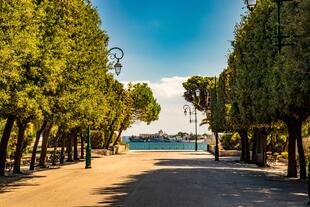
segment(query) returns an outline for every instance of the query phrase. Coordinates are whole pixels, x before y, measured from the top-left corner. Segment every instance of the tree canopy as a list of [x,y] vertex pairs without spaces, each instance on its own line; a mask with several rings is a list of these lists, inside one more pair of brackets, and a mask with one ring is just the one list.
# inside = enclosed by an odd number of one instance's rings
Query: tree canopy
[[[107,148],[108,148],[115,131],[121,131],[127,129],[136,121],[143,121],[149,124],[153,121],[157,120],[160,112],[160,107],[147,84],[131,84],[128,90],[107,71],[110,69],[108,43],[109,37],[101,26],[101,20],[96,9],[92,6],[91,1],[87,0],[54,1],[50,0],[13,0],[11,1],[3,1],[0,16],[0,119],[6,119],[0,144],[0,174],[4,176],[4,170],[11,131],[15,130],[14,123],[18,124],[18,137],[15,152],[14,172],[20,172],[20,158],[23,152],[24,137],[28,129],[27,124],[32,123],[37,132],[33,152],[33,161],[35,161],[36,150],[41,134],[43,135],[42,151],[40,161],[44,163],[50,132],[57,129],[55,146],[59,140],[63,140],[62,147],[66,141],[69,149],[72,138],[76,141],[77,135],[89,126],[93,129],[103,132]],[[70,149],[67,156],[70,161]]]

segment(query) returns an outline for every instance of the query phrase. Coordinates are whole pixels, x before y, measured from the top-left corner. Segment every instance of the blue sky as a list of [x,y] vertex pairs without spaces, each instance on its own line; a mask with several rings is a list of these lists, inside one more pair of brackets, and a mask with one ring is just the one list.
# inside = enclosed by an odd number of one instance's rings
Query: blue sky
[[161,77],[178,76],[189,76],[194,74],[209,75],[215,75],[220,73],[226,65],[226,59],[230,45],[229,41],[233,39],[233,35],[234,25],[239,22],[241,13],[243,13],[243,0],[131,0],[93,0],[93,4],[97,7],[102,18],[102,27],[107,32],[110,37],[110,46],[118,46],[125,50],[126,56],[124,60],[124,70],[120,78],[123,80],[147,80],[158,81]]
[[[183,103],[181,81],[190,76],[197,75],[211,76],[218,75],[227,66],[227,57],[230,46],[230,41],[233,40],[233,33],[235,24],[240,21],[241,16],[244,12],[244,8],[243,0],[127,0],[93,0],[93,5],[97,7],[102,20],[102,28],[106,31],[110,38],[110,47],[120,46],[125,52],[125,56],[122,62],[123,66],[123,70],[121,74],[117,79],[121,81],[147,81],[151,85],[154,92],[158,99],[162,104],[163,112],[171,112],[168,107],[177,108],[182,108]],[[170,118],[162,113],[160,120],[154,125],[149,126],[149,130],[158,130],[162,127],[166,127],[169,122],[180,114],[171,114]],[[171,132],[183,128],[186,130],[192,130],[193,126],[189,126],[189,123],[178,124]],[[131,133],[136,133],[140,132],[138,128],[134,126]],[[143,124],[140,130],[146,128]],[[176,94],[176,90],[181,90],[177,93]],[[174,97],[168,94],[174,94]],[[168,128],[166,131],[170,132]]]

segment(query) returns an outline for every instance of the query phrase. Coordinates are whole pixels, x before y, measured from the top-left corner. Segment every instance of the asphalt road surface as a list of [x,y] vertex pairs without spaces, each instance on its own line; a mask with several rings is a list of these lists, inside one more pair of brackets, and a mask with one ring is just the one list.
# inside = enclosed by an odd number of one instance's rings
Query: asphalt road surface
[[132,151],[121,155],[93,158],[91,169],[84,169],[84,162],[63,166],[59,169],[54,169],[39,171],[26,178],[10,178],[13,182],[0,178],[0,207],[43,207],[48,206],[59,207],[68,206],[72,207],[93,206],[156,207],[218,207],[222,206],[233,207],[264,206],[268,207],[307,206],[307,183],[296,180],[291,180],[279,175],[280,171],[268,169],[260,169],[253,165],[247,165],[227,159],[223,159],[219,162],[215,162],[213,156],[205,152],[144,152]]

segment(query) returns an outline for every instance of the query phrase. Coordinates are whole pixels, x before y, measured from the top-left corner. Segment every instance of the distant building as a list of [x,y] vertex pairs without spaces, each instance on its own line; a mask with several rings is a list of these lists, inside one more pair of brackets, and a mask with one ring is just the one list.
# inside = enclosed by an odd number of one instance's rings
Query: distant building
[[139,137],[143,138],[147,138],[162,137],[166,137],[169,135],[161,130],[157,133],[153,134],[140,134]]

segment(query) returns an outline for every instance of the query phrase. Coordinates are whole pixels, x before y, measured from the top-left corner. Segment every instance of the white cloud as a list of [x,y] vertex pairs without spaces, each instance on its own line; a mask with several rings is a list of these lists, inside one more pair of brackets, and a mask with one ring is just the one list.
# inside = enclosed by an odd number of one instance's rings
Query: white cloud
[[[159,83],[153,82],[155,83],[148,81],[134,81],[131,83],[147,83],[150,87],[151,88],[156,99],[161,100],[174,98],[182,96],[185,90],[184,89],[182,85],[182,83],[186,81],[189,77],[182,77],[176,76],[174,77],[170,77],[162,78]],[[123,81],[122,84],[126,85],[130,82]]]
[[151,87],[154,93],[155,97],[156,97],[159,99],[164,99],[178,97],[182,96],[184,92],[184,87],[183,89],[182,83],[186,81],[189,78],[185,77],[180,77],[176,76],[174,77],[166,78],[162,78],[160,82],[158,83],[150,83],[150,87]]
[[[153,92],[155,97],[161,106],[162,109],[160,115],[159,120],[147,125],[144,123],[136,123],[130,128],[124,132],[124,135],[138,135],[141,133],[155,133],[161,129],[169,134],[173,134],[181,131],[190,132],[194,133],[194,124],[189,124],[189,117],[185,117],[183,113],[183,106],[186,102],[183,97],[184,89],[182,83],[186,81],[189,77],[183,77],[176,76],[172,77],[166,77],[161,79],[160,82],[140,81],[134,81],[131,83],[142,83],[140,82],[148,83]],[[208,131],[207,126],[198,127],[198,133],[203,133]],[[203,119],[204,115],[202,114],[198,114],[198,124]],[[129,83],[124,80],[122,83],[126,85]]]

